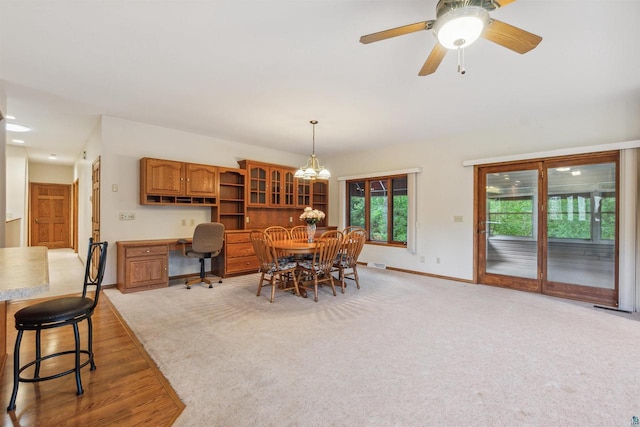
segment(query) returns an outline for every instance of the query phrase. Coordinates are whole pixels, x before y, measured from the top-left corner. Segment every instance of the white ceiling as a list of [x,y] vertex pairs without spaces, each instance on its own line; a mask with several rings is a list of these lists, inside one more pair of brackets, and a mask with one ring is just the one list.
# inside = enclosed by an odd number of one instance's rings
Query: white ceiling
[[[434,18],[437,0],[406,1],[308,0],[217,1],[51,0],[0,0],[0,79],[7,95],[8,113],[35,130],[24,136],[31,161],[44,161],[49,153],[57,153],[60,162],[70,164],[77,156],[100,113],[219,138],[308,154],[311,147],[311,119],[316,119],[316,152],[321,157],[386,144],[422,141],[451,134],[534,122],[616,100],[636,102],[640,96],[640,0],[521,0],[492,12],[490,16],[544,37],[542,43],[524,56],[482,39],[465,50],[466,75],[457,74],[457,53],[449,53],[434,76],[416,76],[435,42],[432,32],[420,32],[367,45],[358,42],[361,35]],[[9,132],[7,143],[17,136]]]

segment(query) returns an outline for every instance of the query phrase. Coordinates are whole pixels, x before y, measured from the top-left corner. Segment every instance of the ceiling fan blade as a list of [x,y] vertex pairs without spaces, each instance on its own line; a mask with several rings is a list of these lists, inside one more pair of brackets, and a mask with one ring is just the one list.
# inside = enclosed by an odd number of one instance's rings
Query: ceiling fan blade
[[486,39],[502,46],[518,53],[523,54],[535,48],[543,38],[536,35],[498,20],[492,19],[481,36]]
[[516,1],[517,0],[496,0],[498,1],[494,1],[498,6],[499,7],[503,7]]
[[425,76],[434,73],[437,69],[448,51],[448,49],[443,46],[439,43],[436,43],[429,56],[425,62],[418,75],[421,76]]
[[425,21],[407,25],[363,36],[359,39],[361,43],[366,44],[390,38],[415,32],[423,30],[427,30],[432,28],[436,20]]

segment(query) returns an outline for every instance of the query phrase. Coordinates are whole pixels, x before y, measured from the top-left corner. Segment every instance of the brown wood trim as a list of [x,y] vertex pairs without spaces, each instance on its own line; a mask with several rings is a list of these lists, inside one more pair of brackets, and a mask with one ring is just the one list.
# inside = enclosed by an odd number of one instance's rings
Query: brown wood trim
[[[544,220],[546,208],[546,199],[542,196],[547,196],[547,170],[560,166],[575,166],[605,163],[615,163],[616,167],[615,189],[616,197],[616,225],[620,220],[620,150],[610,150],[598,152],[516,160],[514,161],[474,165],[474,221],[473,276],[475,282],[508,288],[541,293],[553,296],[610,305],[618,307],[619,291],[619,262],[620,226],[615,227],[615,267],[614,289],[605,289],[547,281],[546,261],[547,253],[547,224]],[[482,275],[481,270],[484,262],[478,229],[479,216],[484,207],[484,200],[480,200],[484,185],[481,179],[484,173],[495,168],[501,172],[507,172],[524,168],[533,163],[539,163],[539,172],[545,172],[539,180],[540,184],[538,190],[538,216],[540,220],[538,230],[538,271],[541,277],[537,280],[540,284],[537,290],[533,288],[534,279],[521,279],[516,277],[487,274]],[[521,283],[514,284],[516,280]]]
[[113,304],[107,296],[103,294],[103,298],[131,340],[133,344],[147,363],[150,369],[154,374],[178,409],[178,413],[174,417],[169,425],[171,425],[175,422],[186,406],[171,386],[169,382],[159,369],[155,361],[151,358],[133,332],[129,327]]
[[[387,266],[386,269],[389,270],[401,272],[418,275],[454,281],[472,284],[476,284],[473,280],[465,279],[454,277],[435,274],[399,268]],[[358,264],[362,264],[360,261]]]

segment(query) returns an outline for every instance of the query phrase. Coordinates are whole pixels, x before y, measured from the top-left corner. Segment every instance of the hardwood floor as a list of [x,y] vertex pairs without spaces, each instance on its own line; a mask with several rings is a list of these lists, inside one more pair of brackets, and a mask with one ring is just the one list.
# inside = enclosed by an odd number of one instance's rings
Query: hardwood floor
[[[103,426],[107,425],[130,426],[139,425],[170,426],[180,414],[185,407],[171,387],[103,293],[93,318],[95,362],[98,368],[91,372],[88,366],[82,369],[83,396],[77,396],[74,374],[36,384],[20,383],[15,412],[6,413],[12,389],[13,353],[16,333],[13,322],[13,315],[17,310],[35,301],[9,303],[7,317],[7,362],[2,375],[2,392],[0,392],[4,426]],[[69,326],[43,332],[43,354],[49,354],[59,350],[73,348],[73,329]],[[42,364],[41,376],[60,371],[61,362],[68,366],[73,366],[73,356],[64,356]],[[21,361],[31,360],[34,353],[34,332],[25,333],[22,342]],[[80,328],[82,341],[86,341],[86,321]]]

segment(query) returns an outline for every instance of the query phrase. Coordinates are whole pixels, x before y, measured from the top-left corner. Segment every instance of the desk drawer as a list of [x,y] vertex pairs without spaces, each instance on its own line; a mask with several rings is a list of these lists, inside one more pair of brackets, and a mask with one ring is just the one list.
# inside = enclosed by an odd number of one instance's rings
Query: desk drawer
[[167,245],[158,245],[156,246],[151,246],[129,247],[126,248],[126,258],[142,256],[161,255],[168,255],[168,249]]
[[230,258],[226,260],[226,273],[228,274],[240,272],[257,272],[259,265],[258,260],[256,256],[246,256],[244,257]]
[[226,257],[231,259],[232,258],[243,257],[255,255],[252,243],[241,243],[228,245],[226,247],[227,250]]
[[229,233],[225,234],[225,243],[227,244],[244,243],[250,243],[250,232],[245,232],[247,233]]

